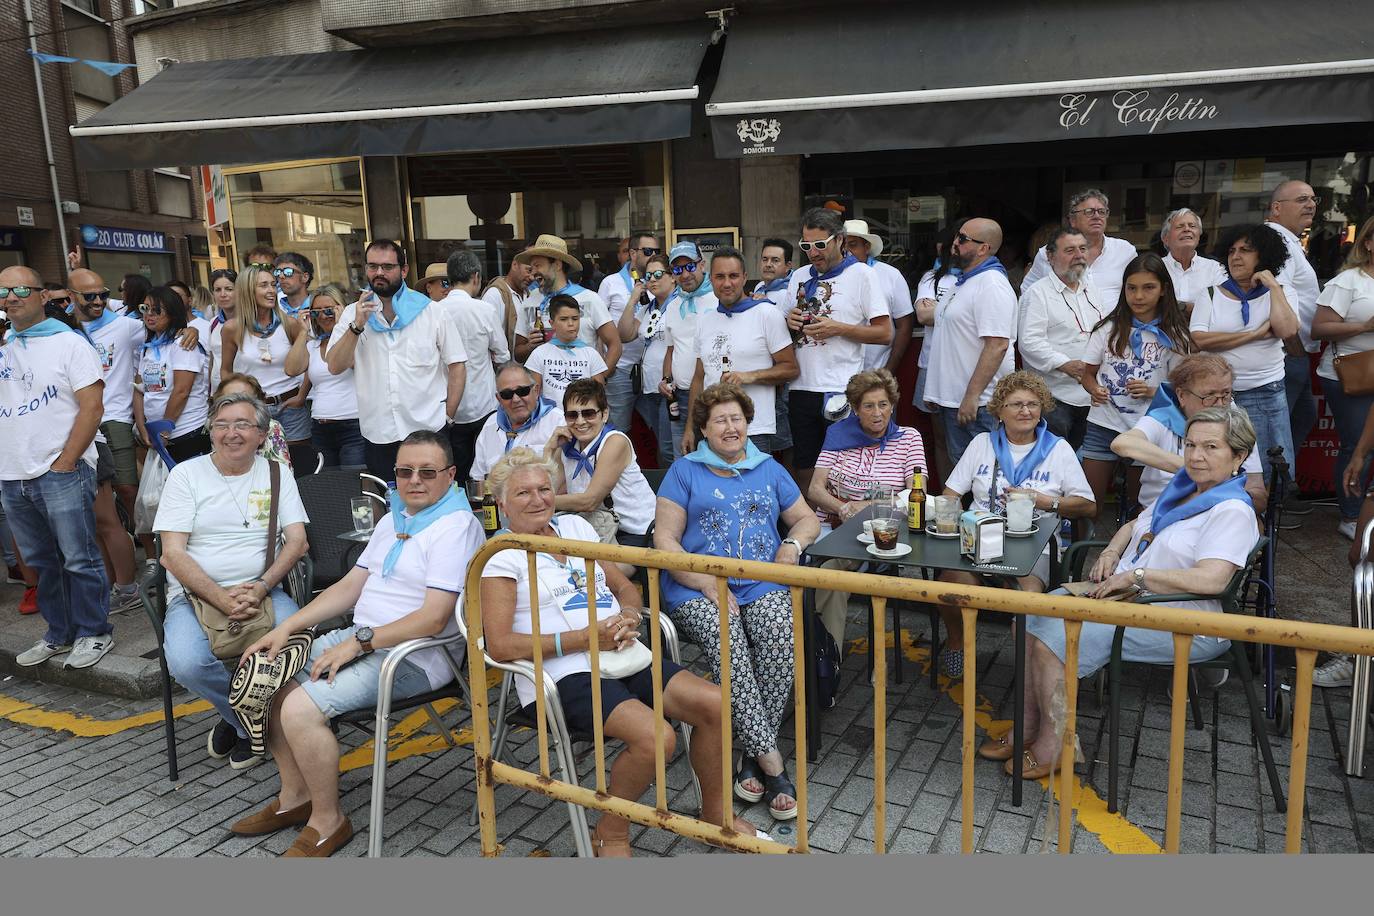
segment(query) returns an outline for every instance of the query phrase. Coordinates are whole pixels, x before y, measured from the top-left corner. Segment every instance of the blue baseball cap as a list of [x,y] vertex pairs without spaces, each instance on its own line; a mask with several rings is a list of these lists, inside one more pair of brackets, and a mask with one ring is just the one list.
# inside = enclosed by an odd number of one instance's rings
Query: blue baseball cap
[[681,257],[685,257],[689,258],[694,262],[702,260],[698,247],[695,243],[688,241],[682,241],[673,246],[669,254],[669,263]]

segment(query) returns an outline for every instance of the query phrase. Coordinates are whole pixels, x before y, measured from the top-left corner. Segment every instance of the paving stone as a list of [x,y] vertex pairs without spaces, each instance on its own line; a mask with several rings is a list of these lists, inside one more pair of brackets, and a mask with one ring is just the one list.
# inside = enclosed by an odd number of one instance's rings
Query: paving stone
[[1027,841],[1033,821],[1031,817],[1017,815],[1002,811],[996,813],[982,834],[982,851],[1005,853],[1020,853]]

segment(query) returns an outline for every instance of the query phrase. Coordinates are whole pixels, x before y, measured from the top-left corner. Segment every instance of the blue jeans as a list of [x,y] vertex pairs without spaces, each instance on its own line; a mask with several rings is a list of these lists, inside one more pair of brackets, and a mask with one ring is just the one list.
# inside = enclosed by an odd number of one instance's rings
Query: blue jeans
[[[1345,472],[1362,431],[1371,407],[1374,403],[1374,396],[1345,396],[1340,382],[1322,377],[1321,383],[1327,404],[1333,416],[1339,441],[1339,446],[1333,469],[1333,480],[1343,520],[1358,519],[1363,501],[1362,494],[1352,497],[1346,494],[1342,483]],[[1370,468],[1370,461],[1367,457],[1361,472],[1361,481],[1365,480]]]
[[16,566],[17,558],[14,553],[12,547],[13,536],[6,520],[2,505],[0,505],[0,552],[7,566]]
[[93,507],[97,488],[95,469],[81,459],[72,473],[50,471],[29,481],[0,481],[0,498],[21,554],[38,575],[38,604],[47,626],[46,641],[59,645],[70,645],[78,638],[105,635],[113,630],[108,620],[110,587],[98,545]]
[[940,413],[946,433],[946,444],[952,466],[957,465],[963,454],[976,436],[983,432],[991,433],[997,428],[998,422],[988,411],[985,406],[980,406],[974,421],[966,426],[960,425],[957,419],[959,409],[941,406]]
[[[1287,407],[1289,412],[1290,440],[1295,449],[1302,446],[1317,420],[1316,407],[1311,384],[1311,366],[1309,358],[1305,355],[1301,357],[1285,357],[1285,394]],[[1295,478],[1296,466],[1290,465],[1290,480]],[[1340,490],[1339,478],[1335,487]]]
[[[240,738],[247,738],[227,700],[232,677],[225,661],[217,658],[211,653],[208,640],[188,600],[181,594],[169,602],[164,622],[164,646],[169,670],[173,678],[187,690],[210,703],[225,721],[234,727]],[[299,609],[283,589],[277,587],[271,594],[276,623],[280,624]]]
[[324,466],[347,466],[362,465],[366,463],[364,444],[357,418],[327,421],[311,420],[311,442],[324,458]]
[[640,394],[636,402],[636,410],[653,432],[657,443],[658,468],[665,470],[670,466],[675,457],[666,401],[662,395],[657,393]]
[[1271,463],[1268,450],[1276,446],[1282,448],[1284,458],[1288,463],[1288,479],[1293,479],[1296,467],[1284,380],[1279,380],[1259,387],[1234,393],[1234,402],[1246,411],[1255,430],[1257,441],[1256,448],[1260,455],[1266,487],[1271,479]]
[[605,386],[609,409],[609,421],[619,430],[628,432],[637,398],[632,384],[631,367],[617,367],[616,371],[606,382]]

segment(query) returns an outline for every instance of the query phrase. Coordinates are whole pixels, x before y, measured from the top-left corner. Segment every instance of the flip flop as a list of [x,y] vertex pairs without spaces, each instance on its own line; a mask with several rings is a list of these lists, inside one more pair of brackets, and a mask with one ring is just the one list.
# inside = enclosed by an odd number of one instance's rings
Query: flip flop
[[746,756],[743,760],[735,780],[733,790],[737,798],[750,804],[758,803],[767,793],[763,791],[754,792],[744,787],[744,781],[750,779],[756,780],[760,783],[765,783],[766,777],[754,758]]

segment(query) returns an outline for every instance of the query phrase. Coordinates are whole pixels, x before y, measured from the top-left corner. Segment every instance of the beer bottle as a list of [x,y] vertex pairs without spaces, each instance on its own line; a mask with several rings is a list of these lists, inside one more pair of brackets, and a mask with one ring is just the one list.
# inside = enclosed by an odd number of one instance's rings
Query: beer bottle
[[908,523],[910,531],[918,533],[923,532],[925,521],[923,517],[925,500],[925,476],[923,470],[920,466],[915,466],[913,474],[912,486],[910,490],[908,505]]
[[671,378],[667,378],[665,381],[673,393],[667,399],[667,408],[670,419],[676,421],[681,419],[681,407],[678,401],[677,390]]
[[484,481],[484,495],[481,501],[481,520],[484,533],[489,536],[493,535],[499,528],[499,521],[496,503],[489,483]]

